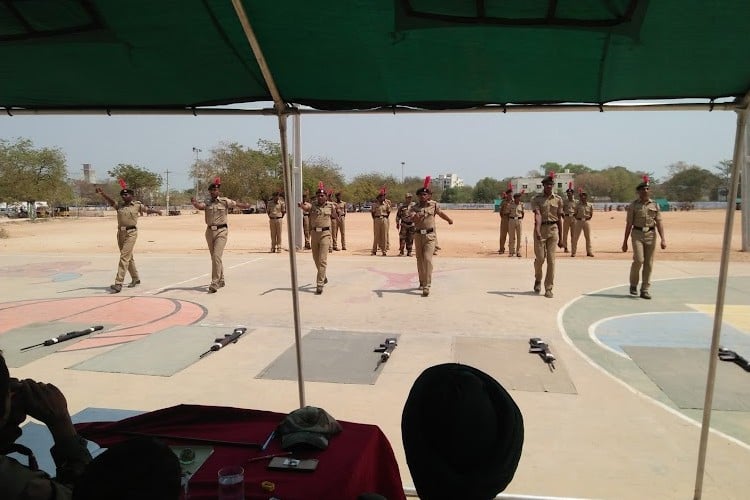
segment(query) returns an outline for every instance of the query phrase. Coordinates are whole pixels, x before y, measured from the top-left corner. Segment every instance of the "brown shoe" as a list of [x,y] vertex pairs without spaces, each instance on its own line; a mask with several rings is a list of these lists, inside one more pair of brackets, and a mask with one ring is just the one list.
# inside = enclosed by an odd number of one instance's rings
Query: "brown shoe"
[[547,290],[544,295],[547,298],[553,298],[553,294],[552,290]]
[[212,284],[208,288],[208,293],[216,293],[218,289],[217,286]]
[[109,286],[110,290],[111,290],[115,293],[117,293],[121,292],[122,289],[122,285],[117,283]]
[[640,297],[644,299],[648,299],[650,300],[652,298],[649,292],[647,291],[642,290],[640,294]]
[[135,287],[141,283],[142,282],[138,279],[134,279],[136,280],[130,281],[132,282],[128,284],[128,287],[131,288]]
[[541,281],[535,281],[534,284],[533,288],[534,292],[539,293],[540,293],[541,289]]
[[323,292],[323,288],[322,286],[318,286],[316,289],[315,294],[317,295],[321,295]]
[[594,254],[592,253],[588,253],[587,256],[590,257],[594,257]]
[[429,296],[430,290],[430,289],[426,287],[422,289],[422,297],[425,297]]

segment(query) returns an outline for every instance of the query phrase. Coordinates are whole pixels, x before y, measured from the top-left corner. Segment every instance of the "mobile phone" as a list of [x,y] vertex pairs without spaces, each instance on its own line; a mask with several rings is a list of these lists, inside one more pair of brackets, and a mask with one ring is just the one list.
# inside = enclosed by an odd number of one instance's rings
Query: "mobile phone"
[[304,472],[313,472],[317,467],[318,463],[318,459],[297,459],[286,457],[273,457],[268,465],[268,469],[281,470],[288,470]]

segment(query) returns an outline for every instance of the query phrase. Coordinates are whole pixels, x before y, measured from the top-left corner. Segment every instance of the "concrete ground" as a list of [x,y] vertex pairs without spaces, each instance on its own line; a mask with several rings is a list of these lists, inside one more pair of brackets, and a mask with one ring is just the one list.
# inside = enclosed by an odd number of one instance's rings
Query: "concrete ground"
[[[307,382],[304,386],[306,404],[323,407],[337,419],[376,424],[386,433],[396,454],[405,487],[412,484],[401,443],[400,422],[402,408],[414,379],[428,366],[456,360],[456,338],[521,339],[537,336],[549,341],[575,388],[575,393],[510,390],[525,417],[525,445],[519,468],[506,494],[623,499],[685,499],[693,496],[698,451],[700,411],[682,411],[631,365],[623,370],[621,358],[588,334],[593,324],[615,316],[689,310],[685,304],[711,304],[719,263],[657,260],[651,301],[627,297],[628,261],[571,259],[558,266],[553,300],[532,293],[533,272],[532,259],[484,259],[436,257],[431,296],[420,297],[414,259],[337,255],[329,259],[329,284],[321,297],[314,294],[314,267],[309,252],[297,253],[301,334],[320,329],[400,334],[399,344],[374,385]],[[11,360],[16,353],[2,345],[5,335],[38,325],[74,323],[106,324],[104,332],[124,329],[128,334],[86,339],[11,369],[13,375],[52,382],[64,390],[72,413],[91,407],[146,411],[182,403],[235,406],[289,412],[300,404],[297,382],[255,377],[295,342],[289,254],[230,252],[224,258],[227,286],[215,294],[206,294],[210,265],[208,255],[154,254],[137,259],[143,284],[113,296],[108,292],[116,263],[115,254],[3,255],[0,267],[0,346]],[[250,330],[241,341],[190,365],[170,377],[80,370],[70,367],[126,343],[169,328],[203,326],[221,336],[240,323]],[[745,499],[750,488],[750,415],[746,412],[716,412],[717,432],[710,434],[703,498]],[[750,277],[750,263],[731,264],[731,276]],[[674,301],[669,283],[679,282],[685,297]],[[303,368],[326,360],[304,359]]]

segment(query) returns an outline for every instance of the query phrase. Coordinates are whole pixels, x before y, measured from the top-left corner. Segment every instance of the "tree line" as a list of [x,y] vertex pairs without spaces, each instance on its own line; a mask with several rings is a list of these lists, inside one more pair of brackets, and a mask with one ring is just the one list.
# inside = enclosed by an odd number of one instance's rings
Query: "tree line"
[[[162,176],[138,165],[118,164],[107,170],[108,181],[93,185],[69,176],[64,152],[57,148],[36,148],[30,139],[19,138],[13,141],[0,139],[0,202],[46,201],[56,204],[102,204],[94,190],[98,185],[115,196],[119,190],[118,179],[124,179],[128,186],[135,191],[135,197],[151,205],[165,205],[164,180]],[[652,181],[652,196],[678,202],[715,201],[728,191],[732,160],[722,160],[710,170],[697,165],[677,162],[667,167],[667,176],[661,181],[648,172],[632,171],[624,166],[614,166],[598,170],[579,164],[561,164],[548,161],[537,169],[514,177],[543,177],[551,171],[560,172],[567,170],[575,174],[575,187],[586,189],[590,200],[626,203],[634,199],[634,187],[648,174]],[[269,199],[275,191],[283,191],[284,185],[280,144],[261,139],[253,149],[237,143],[221,143],[211,150],[207,158],[195,161],[189,169],[195,187],[187,190],[170,190],[170,205],[187,205],[191,196],[204,196],[208,185],[217,177],[221,179],[222,193],[230,198],[248,201]],[[303,192],[314,193],[320,181],[328,191],[341,192],[344,200],[357,204],[372,201],[381,188],[385,188],[390,199],[401,200],[408,191],[412,193],[424,184],[421,177],[405,177],[402,182],[390,175],[375,172],[357,175],[348,183],[340,166],[329,158],[315,157],[302,161]],[[432,183],[433,197],[444,203],[493,203],[512,181],[509,177],[499,179],[485,177],[474,185],[443,189]]]

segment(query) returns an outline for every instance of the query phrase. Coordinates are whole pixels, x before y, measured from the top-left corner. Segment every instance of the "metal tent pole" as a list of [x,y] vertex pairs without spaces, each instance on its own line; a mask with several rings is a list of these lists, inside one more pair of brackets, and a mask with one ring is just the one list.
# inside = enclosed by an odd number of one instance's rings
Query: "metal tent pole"
[[740,165],[744,163],[745,149],[745,137],[747,122],[749,93],[737,108],[738,113],[731,178],[730,196],[727,202],[727,208],[724,229],[724,233],[718,282],[711,345],[703,412],[694,495],[694,500],[701,500],[706,456],[716,372],[718,361],[718,353],[722,322],[732,235],[732,230],[735,210],[735,201],[738,189]]

